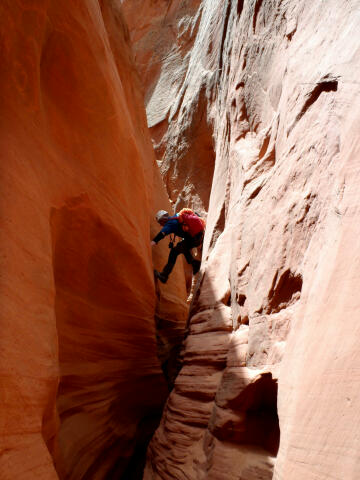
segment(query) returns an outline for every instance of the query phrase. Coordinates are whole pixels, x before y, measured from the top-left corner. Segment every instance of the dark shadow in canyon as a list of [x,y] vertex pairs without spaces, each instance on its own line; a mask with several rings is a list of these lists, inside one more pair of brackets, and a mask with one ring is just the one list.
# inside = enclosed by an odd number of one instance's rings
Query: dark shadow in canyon
[[[276,456],[279,448],[280,436],[279,421],[277,411],[277,394],[278,390],[277,381],[273,379],[271,373],[264,373],[248,384],[240,393],[236,398],[229,401],[227,406],[244,420],[236,425],[231,425],[229,433],[223,440],[227,439],[242,445],[257,446],[269,452],[270,456]],[[226,429],[219,434],[224,437]]]
[[[71,199],[60,208],[51,209],[51,226],[55,290],[55,311],[59,350],[60,381],[57,398],[60,426],[58,435],[60,456],[55,462],[61,479],[72,480],[102,478],[109,480],[141,480],[147,446],[160,420],[162,409],[168,395],[168,389],[161,373],[151,373],[153,367],[148,363],[156,361],[156,343],[148,337],[145,314],[147,307],[139,305],[139,299],[127,284],[128,276],[123,272],[132,272],[138,260],[138,254],[131,252],[129,244],[124,245],[124,239],[118,231],[99,217],[86,195]],[[125,247],[127,256],[118,255]]]
[[271,289],[268,296],[268,304],[266,308],[266,313],[276,313],[290,305],[299,299],[301,294],[303,281],[302,276],[293,272],[289,269],[286,269],[279,277],[279,272],[276,272]]

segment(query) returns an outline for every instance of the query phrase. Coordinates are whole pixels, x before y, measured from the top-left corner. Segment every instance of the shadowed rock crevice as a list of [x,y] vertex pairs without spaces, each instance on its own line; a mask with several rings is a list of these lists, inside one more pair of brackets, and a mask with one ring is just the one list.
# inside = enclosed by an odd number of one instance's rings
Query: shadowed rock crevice
[[243,436],[243,442],[249,444],[260,446],[269,452],[272,456],[276,456],[278,451],[280,440],[280,436],[279,421],[277,411],[277,395],[278,389],[277,382],[273,380],[271,373],[261,375],[259,380],[250,385],[243,393],[244,397],[243,402],[245,412],[245,432]]
[[214,246],[215,245],[217,240],[221,234],[224,230],[225,226],[225,220],[226,214],[225,210],[226,210],[225,202],[224,202],[221,209],[220,213],[215,225],[210,242],[210,246],[209,249],[211,250]]
[[324,79],[316,84],[312,91],[306,95],[306,100],[300,111],[297,115],[295,119],[289,128],[287,132],[287,136],[289,136],[295,126],[316,102],[322,94],[327,93],[333,92],[337,92],[338,86],[338,80],[328,80]]
[[242,294],[237,294],[237,301],[239,305],[239,306],[243,306],[245,303],[246,299],[246,295]]
[[222,441],[228,441],[244,446],[255,446],[259,447],[267,452],[272,456],[276,456],[279,448],[280,436],[279,421],[277,411],[277,394],[278,390],[277,381],[273,379],[271,373],[265,373],[243,388],[236,397],[223,404],[232,414],[227,414],[221,407],[219,411],[215,411],[215,416],[210,428],[211,433],[218,439]]
[[318,83],[312,91],[307,95],[307,99],[300,112],[298,115],[296,120],[299,121],[307,111],[318,99],[322,93],[336,92],[338,88],[338,81],[334,80],[328,81],[325,80]]
[[301,275],[293,273],[289,268],[278,277],[279,272],[276,273],[268,298],[268,305],[266,309],[267,314],[278,312],[299,299],[301,294],[303,280]]
[[257,22],[259,13],[262,5],[263,4],[263,0],[256,0],[255,2],[253,18],[253,33],[257,32],[256,31]]
[[266,135],[264,140],[260,149],[259,156],[259,160],[262,159],[266,152],[267,152],[270,140],[270,135]]
[[242,10],[243,12],[244,0],[238,0],[237,7],[237,12],[238,16],[241,16]]
[[181,350],[183,337],[184,334],[183,329],[177,328],[176,320],[174,321],[166,320],[161,318],[156,315],[155,317],[156,327],[156,336],[158,357],[170,392],[173,388],[175,379],[179,369],[179,358]]
[[138,425],[136,431],[134,439],[134,451],[126,466],[125,470],[117,468],[116,463],[105,480],[142,480],[146,459],[146,452],[150,441],[155,431],[159,424],[161,418],[161,414],[156,416],[152,415],[148,417],[144,417]]
[[227,0],[227,4],[225,8],[226,8],[226,12],[224,16],[224,23],[220,49],[220,51],[219,70],[221,71],[223,67],[223,53],[228,27],[230,17],[231,7],[231,0]]
[[251,193],[248,197],[248,201],[252,200],[257,197],[257,196],[260,192],[262,189],[263,185],[260,185],[256,187]]

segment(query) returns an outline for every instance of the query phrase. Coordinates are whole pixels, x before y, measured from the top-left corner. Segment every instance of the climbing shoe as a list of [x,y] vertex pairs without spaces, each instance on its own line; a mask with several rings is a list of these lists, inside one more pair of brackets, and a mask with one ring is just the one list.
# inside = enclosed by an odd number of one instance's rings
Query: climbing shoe
[[194,260],[192,261],[193,275],[194,275],[198,273],[200,269],[201,263],[199,260]]
[[154,270],[154,276],[163,283],[165,284],[167,282],[168,278],[168,276],[162,273],[157,271],[158,270]]

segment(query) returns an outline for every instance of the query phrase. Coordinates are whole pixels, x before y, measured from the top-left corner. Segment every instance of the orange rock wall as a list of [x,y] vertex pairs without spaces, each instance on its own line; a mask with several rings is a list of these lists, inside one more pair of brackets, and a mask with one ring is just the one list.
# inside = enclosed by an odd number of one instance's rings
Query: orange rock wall
[[[165,42],[168,55],[163,56],[159,75],[154,73],[152,63],[138,67],[154,77],[145,81],[148,120],[158,160],[172,201],[208,208],[202,272],[194,297],[188,335],[184,344],[183,366],[166,406],[160,426],[151,442],[144,479],[210,480],[267,479],[286,480],[321,479],[356,480],[359,470],[359,333],[359,234],[360,118],[357,106],[359,95],[358,1],[329,0],[325,2],[266,0],[203,0],[194,14],[189,2],[171,2],[171,17],[163,7],[161,23],[156,15],[156,38],[172,29],[172,42]],[[142,37],[144,15],[129,18],[138,58],[146,62],[159,45],[149,35]],[[183,63],[170,61],[180,42],[184,25],[197,25],[182,55]],[[199,122],[208,127],[213,146],[207,157],[198,154],[210,143],[194,128]],[[150,18],[157,2],[142,2]],[[131,16],[130,1],[125,3],[125,12]],[[205,198],[211,183],[211,197]],[[215,169],[211,162],[216,152]]]
[[[0,238],[1,260],[0,292],[1,318],[0,380],[0,479],[74,479],[137,478],[141,477],[141,459],[147,441],[155,427],[167,390],[157,354],[154,314],[158,311],[172,320],[164,331],[165,341],[181,331],[186,319],[186,294],[184,272],[179,265],[162,303],[156,300],[149,240],[158,228],[151,219],[156,210],[167,205],[146,125],[142,96],[129,45],[127,28],[124,24],[118,2],[76,1],[66,3],[42,0],[1,2],[0,42],[2,54],[0,80],[1,116],[0,142],[1,222]],[[154,262],[158,267],[165,262],[168,247],[161,245],[154,252]]]

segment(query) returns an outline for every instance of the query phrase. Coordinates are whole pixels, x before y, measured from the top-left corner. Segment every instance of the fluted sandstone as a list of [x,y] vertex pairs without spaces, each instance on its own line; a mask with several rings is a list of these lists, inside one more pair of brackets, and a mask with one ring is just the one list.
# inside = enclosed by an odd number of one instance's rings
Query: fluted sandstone
[[[160,164],[172,201],[181,201],[181,194],[189,204],[209,207],[203,258],[204,265],[193,303],[188,335],[184,347],[184,364],[169,399],[160,426],[150,446],[145,479],[247,479],[272,478],[280,480],[326,479],[355,480],[360,470],[358,429],[360,405],[358,376],[359,368],[359,234],[360,118],[358,109],[360,61],[358,43],[359,1],[228,0],[224,2],[203,0],[195,13],[191,9],[192,2],[171,2],[171,21],[165,11],[155,38],[161,38],[161,29],[172,29],[174,42],[165,44],[168,52],[177,52],[185,17],[191,33],[182,62],[174,64],[165,56],[152,82],[145,82],[148,119]],[[158,46],[148,34],[146,45],[140,40],[141,17],[131,17],[132,37],[143,63]],[[205,197],[212,174],[213,153],[209,152],[208,179],[198,175],[204,164],[201,148],[213,142],[216,159],[210,199]],[[194,126],[199,121],[209,129],[211,142],[196,135]],[[153,2],[142,2],[149,9]]]
[[[152,2],[137,0],[124,0],[123,5],[125,16],[129,26],[137,66],[143,83],[148,122],[157,157],[162,160],[160,167],[164,181],[167,187],[169,197],[177,211],[186,205],[191,205],[200,212],[204,212],[208,205],[213,173],[215,156],[212,134],[212,126],[207,114],[207,97],[209,93],[206,88],[206,75],[197,77],[195,87],[189,94],[184,86],[194,58],[190,54],[200,23],[202,8],[200,0],[171,1],[159,0]],[[182,165],[179,170],[176,165]],[[173,158],[178,159],[175,164]],[[196,183],[191,179],[196,178]]]
[[[132,61],[127,32],[117,2],[77,1],[70,2],[13,0],[0,5],[2,66],[0,76],[1,120],[0,140],[1,144],[1,327],[0,371],[1,379],[0,480],[79,479],[141,478],[141,459],[146,443],[156,425],[167,391],[157,354],[154,314],[171,319],[162,330],[163,343],[168,349],[181,333],[186,317],[186,294],[184,274],[180,263],[160,301],[156,303],[149,241],[157,226],[149,219],[167,200],[157,169],[147,128],[138,79]],[[156,266],[164,263],[167,248],[163,244],[153,253]]]

